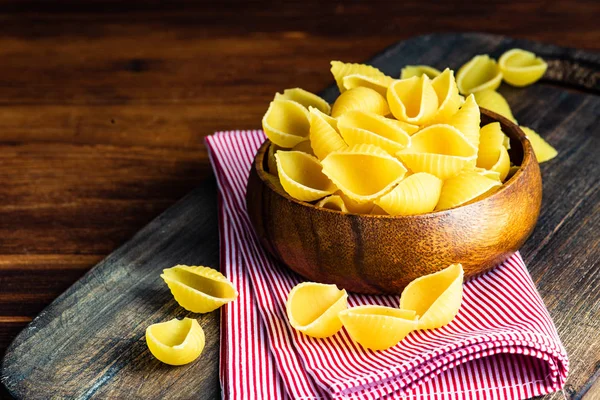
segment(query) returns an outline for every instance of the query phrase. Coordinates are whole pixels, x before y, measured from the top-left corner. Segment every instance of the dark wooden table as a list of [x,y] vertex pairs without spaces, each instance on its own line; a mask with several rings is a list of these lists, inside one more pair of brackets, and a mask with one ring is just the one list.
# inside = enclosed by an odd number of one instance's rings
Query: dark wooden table
[[[398,40],[426,32],[471,30],[505,34],[586,49],[600,50],[599,1],[550,1],[449,3],[416,1],[388,2],[304,2],[282,5],[235,2],[161,2],[0,0],[0,357],[14,336],[42,309],[84,273],[153,218],[211,174],[202,137],[217,130],[259,127],[262,114],[275,91],[297,85],[316,92],[331,83],[327,65],[331,59],[362,61]],[[591,375],[577,380],[576,385],[590,382]],[[600,396],[600,389],[588,392]]]

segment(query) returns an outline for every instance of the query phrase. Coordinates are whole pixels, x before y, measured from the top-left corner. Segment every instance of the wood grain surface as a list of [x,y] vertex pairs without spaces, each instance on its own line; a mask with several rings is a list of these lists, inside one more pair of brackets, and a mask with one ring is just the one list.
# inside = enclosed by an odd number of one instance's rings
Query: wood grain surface
[[[433,31],[464,30],[485,31],[593,50],[600,50],[599,3],[594,1],[460,2],[310,2],[275,4],[252,2],[209,2],[28,1],[0,1],[0,278],[0,354],[33,317],[88,270],[176,200],[201,183],[210,173],[202,137],[216,130],[256,127],[273,92],[296,85],[316,92],[330,83],[327,63],[332,59],[362,61],[398,40]],[[515,115],[525,123],[543,117],[537,126],[561,152],[560,158],[543,167],[545,187],[544,213],[524,253],[571,356],[572,371],[567,392],[575,398],[588,389],[588,398],[600,397],[600,385],[592,385],[600,370],[600,348],[597,340],[598,302],[598,184],[592,180],[598,173],[598,125],[551,111],[558,107],[569,113],[598,112],[598,106],[579,94],[545,97],[542,110],[527,99],[515,105]],[[578,75],[582,68],[555,69],[556,77]],[[543,98],[552,88],[538,84],[530,89]],[[508,100],[514,103],[522,92],[506,89]]]

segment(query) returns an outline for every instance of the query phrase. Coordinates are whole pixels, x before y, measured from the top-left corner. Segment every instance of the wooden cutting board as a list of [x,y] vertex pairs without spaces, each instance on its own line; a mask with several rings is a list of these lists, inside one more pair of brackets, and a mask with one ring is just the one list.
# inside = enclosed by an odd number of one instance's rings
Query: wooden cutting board
[[[22,331],[8,349],[2,364],[0,378],[11,394],[17,399],[108,398],[130,399],[197,398],[218,399],[220,395],[218,376],[219,354],[219,312],[198,315],[187,312],[177,305],[159,275],[163,269],[179,263],[218,267],[219,255],[217,216],[217,193],[214,181],[210,179],[158,217],[120,248],[96,266],[51,304]],[[485,53],[497,58],[507,49],[517,47],[532,50],[548,60],[549,68],[544,80],[528,88],[518,89],[504,85],[501,89],[521,124],[535,128],[560,151],[557,158],[543,165],[544,199],[538,226],[524,247],[522,253],[570,355],[571,373],[566,392],[572,398],[600,395],[600,388],[592,385],[600,374],[600,264],[600,55],[538,43],[482,34],[433,34],[399,42],[367,62],[396,78],[405,64],[429,64],[442,69],[447,66],[456,69],[474,55]],[[186,316],[198,318],[206,334],[206,347],[199,361],[183,367],[170,367],[159,362],[147,351],[144,336],[148,324]],[[337,89],[333,85],[321,93],[330,102],[337,96]]]

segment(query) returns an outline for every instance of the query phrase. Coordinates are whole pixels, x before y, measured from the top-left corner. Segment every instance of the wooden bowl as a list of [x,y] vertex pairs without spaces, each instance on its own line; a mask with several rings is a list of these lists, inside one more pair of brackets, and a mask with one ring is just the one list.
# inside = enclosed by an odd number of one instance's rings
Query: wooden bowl
[[449,210],[413,216],[360,215],[319,208],[309,203],[296,200],[285,193],[277,178],[266,171],[266,156],[270,142],[266,141],[257,152],[248,181],[246,201],[250,218],[257,235],[264,246],[274,257],[308,280],[335,284],[350,291],[370,294],[399,293],[413,279],[439,270],[453,263],[462,263],[466,278],[486,271],[501,263],[521,247],[534,228],[540,211],[542,192],[540,170],[530,142],[518,126],[495,113],[482,109],[482,125],[498,121],[511,141],[510,157],[514,164],[522,166],[497,192],[480,200]]

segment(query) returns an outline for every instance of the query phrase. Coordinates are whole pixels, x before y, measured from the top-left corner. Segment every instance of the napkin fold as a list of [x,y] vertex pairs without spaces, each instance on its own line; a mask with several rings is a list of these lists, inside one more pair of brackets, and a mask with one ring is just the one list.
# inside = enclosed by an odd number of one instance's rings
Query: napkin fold
[[[264,132],[256,131],[219,132],[205,139],[219,189],[221,268],[239,290],[239,298],[223,308],[221,316],[221,354],[220,375],[223,397],[227,399],[412,399],[524,399],[560,390],[564,386],[568,370],[568,358],[551,318],[518,252],[494,270],[465,282],[462,306],[453,322],[439,329],[412,332],[396,346],[384,351],[368,350],[353,342],[344,329],[332,337],[324,339],[311,338],[292,329],[287,320],[285,304],[289,291],[304,279],[278,263],[262,248],[252,229],[245,205],[246,184],[255,153],[265,139]],[[373,296],[349,294],[349,307],[367,304],[375,304],[398,307],[399,296]]]

